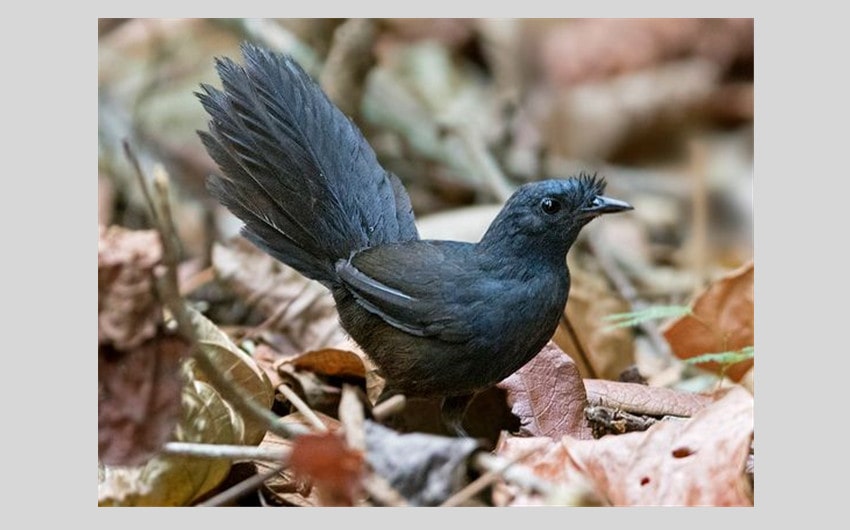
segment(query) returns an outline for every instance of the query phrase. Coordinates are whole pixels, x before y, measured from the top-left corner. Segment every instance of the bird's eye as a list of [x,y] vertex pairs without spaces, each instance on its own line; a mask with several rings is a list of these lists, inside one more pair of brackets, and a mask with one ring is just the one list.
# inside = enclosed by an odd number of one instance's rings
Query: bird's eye
[[552,215],[558,212],[561,208],[561,204],[557,199],[547,197],[542,200],[540,204],[541,209],[547,214]]

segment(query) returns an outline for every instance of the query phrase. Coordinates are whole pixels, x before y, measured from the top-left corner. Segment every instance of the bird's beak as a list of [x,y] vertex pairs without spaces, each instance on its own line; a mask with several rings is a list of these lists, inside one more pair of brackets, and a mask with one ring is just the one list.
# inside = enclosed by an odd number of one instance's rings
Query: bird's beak
[[621,212],[631,210],[634,208],[629,203],[601,195],[595,197],[592,205],[581,210],[584,216],[591,218],[604,214]]

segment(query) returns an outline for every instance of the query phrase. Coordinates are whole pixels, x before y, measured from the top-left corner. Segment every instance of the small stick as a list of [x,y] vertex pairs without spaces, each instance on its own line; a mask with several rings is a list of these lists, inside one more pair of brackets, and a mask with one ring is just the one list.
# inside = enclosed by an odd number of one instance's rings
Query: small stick
[[406,397],[401,394],[397,394],[374,406],[372,410],[372,415],[374,419],[380,422],[404,410],[406,403]]
[[163,452],[167,454],[205,458],[234,460],[257,460],[275,462],[286,460],[290,454],[290,450],[286,448],[275,448],[236,445],[178,442],[167,442],[163,448]]
[[[267,409],[262,407],[244,393],[240,387],[226,374],[221,373],[212,361],[198,345],[198,338],[183,300],[180,295],[177,272],[177,253],[174,242],[176,232],[171,213],[168,194],[168,175],[161,167],[157,172],[154,184],[158,195],[155,199],[145,190],[145,197],[152,213],[152,221],[156,228],[161,242],[163,255],[162,262],[165,267],[165,273],[158,283],[158,288],[164,304],[172,314],[182,335],[193,345],[193,355],[197,363],[223,397],[248,417],[262,424],[269,430],[287,439],[304,433],[300,426],[291,425],[281,422],[279,417]],[[129,154],[131,161],[136,160],[134,165],[140,184],[146,189],[145,179],[129,144],[125,142],[125,149]]]
[[508,460],[502,460],[497,462],[492,465],[488,464],[489,469],[475,480],[457,492],[441,504],[441,507],[453,507],[458,506],[467,501],[482,491],[488,486],[497,480],[512,466],[539,450],[535,448]]
[[213,507],[225,505],[237,499],[243,495],[260,487],[265,481],[274,477],[283,470],[286,464],[279,464],[261,474],[257,474],[223,491],[201,503],[196,505],[200,507]]
[[327,426],[323,423],[316,413],[309,407],[309,405],[300,398],[295,391],[294,391],[285,384],[281,384],[277,388],[304,417],[309,421],[313,428],[321,432],[327,432],[328,430]]
[[480,452],[473,456],[471,462],[474,468],[486,473],[491,471],[500,470],[502,476],[505,481],[515,484],[525,490],[548,495],[555,491],[555,486],[549,482],[540,478],[529,468],[518,463],[514,464],[510,460],[488,453]]
[[404,506],[408,506],[408,501],[382,477],[372,472],[364,478],[361,483],[365,491],[382,506],[400,507]]
[[576,348],[576,352],[582,363],[587,367],[588,377],[592,379],[598,379],[599,377],[582,344],[577,333],[572,325],[570,320],[566,313],[566,308],[561,314],[561,322],[570,337]]

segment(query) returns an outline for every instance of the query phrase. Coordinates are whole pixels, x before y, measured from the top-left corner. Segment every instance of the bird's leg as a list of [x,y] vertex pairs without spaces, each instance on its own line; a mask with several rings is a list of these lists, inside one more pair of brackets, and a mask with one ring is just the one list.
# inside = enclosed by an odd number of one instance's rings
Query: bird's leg
[[465,395],[448,396],[443,399],[441,407],[441,417],[444,424],[451,432],[460,437],[467,437],[469,436],[463,428],[462,423],[466,410],[475,394],[463,394]]

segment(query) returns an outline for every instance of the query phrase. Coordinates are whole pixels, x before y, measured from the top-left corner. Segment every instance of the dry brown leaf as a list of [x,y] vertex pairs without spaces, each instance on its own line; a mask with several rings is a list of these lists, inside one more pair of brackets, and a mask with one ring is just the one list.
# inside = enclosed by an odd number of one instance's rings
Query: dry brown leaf
[[562,498],[551,499],[535,493],[531,493],[515,485],[499,481],[493,488],[493,501],[496,506],[514,506],[556,504],[595,506],[608,504],[604,497],[596,492],[592,483],[570,460],[562,441],[546,437],[517,437],[505,434],[500,439],[495,451],[498,455],[510,460],[522,459],[522,465],[528,468],[536,475],[554,485],[562,492],[572,492],[573,499],[566,501]]
[[350,351],[332,348],[309,351],[286,361],[298,370],[312,371],[318,375],[331,376],[342,376],[366,378],[366,369],[360,356]]
[[[754,345],[754,262],[750,261],[716,281],[698,296],[692,306],[692,314],[682,317],[663,326],[662,331],[675,355],[684,360],[698,355],[740,350],[745,347]],[[723,373],[736,382],[745,374],[755,362],[751,359],[730,366]],[[699,366],[717,372],[722,372],[722,367],[716,363],[704,363]]]
[[318,283],[307,279],[299,273],[258,250],[242,239],[236,239],[231,246],[214,245],[212,255],[213,265],[218,277],[245,301],[256,306],[268,317],[277,315],[271,328],[286,336],[298,351],[326,348],[344,340],[346,336],[338,321],[338,315],[331,293]]
[[[218,459],[202,459],[175,455],[159,454],[141,466],[134,467],[118,466],[105,466],[99,463],[98,502],[100,506],[181,506],[188,505],[217,486],[229,474],[230,461]],[[233,420],[233,411],[213,387],[201,381],[194,381],[182,388],[182,416],[175,431],[175,441],[217,444],[241,444],[242,430],[237,430]]]
[[753,504],[752,492],[744,473],[753,433],[753,399],[743,388],[735,387],[725,396],[687,421],[667,421],[657,423],[646,432],[604,437],[593,442],[563,439],[571,458],[596,484],[614,505],[679,505],[748,506]]
[[180,375],[180,363],[188,352],[189,344],[179,337],[159,335],[129,351],[121,352],[107,345],[100,345],[98,355],[98,455],[100,460],[108,465],[134,466],[144,463],[159,451],[164,443],[172,437],[181,412],[180,396],[183,380]]
[[289,462],[294,472],[303,478],[312,480],[318,489],[322,504],[328,506],[352,506],[360,490],[360,480],[364,470],[363,454],[347,447],[344,440],[339,434],[328,432],[321,434],[308,434],[297,437],[293,443]]
[[[507,457],[526,451],[529,443],[537,444],[543,449],[524,462],[538,475],[560,486],[569,487],[582,486],[589,483],[599,497],[614,505],[672,505],[749,506],[753,503],[752,490],[744,473],[753,435],[753,399],[743,388],[735,387],[723,397],[688,420],[658,422],[646,431],[606,437],[596,440],[578,440],[567,436],[547,444],[539,438],[531,442],[509,437],[500,444],[499,453]],[[501,491],[503,501],[517,504],[542,503],[545,499],[530,497],[515,491]]]
[[[191,319],[198,341],[198,345],[215,365],[219,372],[226,375],[248,396],[260,405],[271,409],[274,397],[274,390],[268,376],[249,355],[236,346],[225,333],[200,313],[187,304],[186,311]],[[258,443],[263,439],[266,429],[262,423],[250,418],[244,418],[234,411],[233,420],[240,425],[239,431],[243,434],[240,443],[253,445]],[[198,380],[206,381],[206,375],[202,370],[195,368],[194,375]]]
[[100,225],[99,229],[98,252],[98,343],[111,345],[120,350],[129,350],[152,338],[157,333],[157,327],[161,321],[161,309],[156,297],[153,268],[161,261],[161,247],[156,231],[134,231],[115,226],[108,229]]
[[690,417],[711,404],[715,400],[711,396],[667,388],[649,386],[640,384],[601,380],[585,379],[584,384],[587,395],[588,404],[594,406],[603,406],[638,414],[657,416],[671,416]]
[[497,385],[507,391],[507,399],[514,415],[521,420],[521,434],[525,436],[536,436],[559,437],[567,433],[583,440],[593,437],[584,415],[586,400],[585,390],[581,377],[575,364],[558,346],[550,341],[540,353],[519,370]]
[[753,19],[582,19],[557,26],[546,34],[542,42],[542,62],[549,77],[556,83],[568,86],[590,80],[597,80],[621,73],[645,68],[654,64],[689,55],[703,56],[725,66],[738,57],[753,55]]

